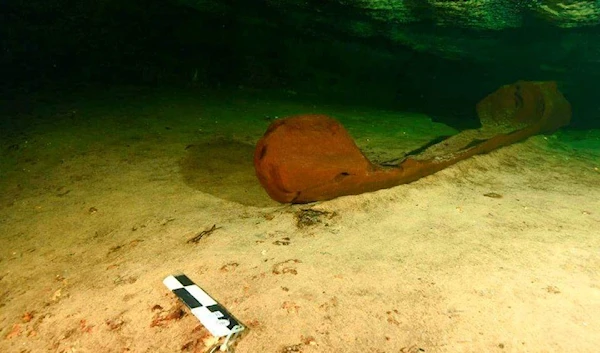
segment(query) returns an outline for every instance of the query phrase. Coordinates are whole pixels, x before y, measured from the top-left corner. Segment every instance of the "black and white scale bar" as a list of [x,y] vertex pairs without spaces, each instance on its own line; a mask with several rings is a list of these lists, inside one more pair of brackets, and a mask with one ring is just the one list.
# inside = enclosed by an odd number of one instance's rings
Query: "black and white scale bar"
[[169,276],[163,280],[164,285],[176,294],[199,320],[209,331],[214,337],[225,337],[242,331],[244,328],[224,307],[217,302],[185,275],[181,275]]

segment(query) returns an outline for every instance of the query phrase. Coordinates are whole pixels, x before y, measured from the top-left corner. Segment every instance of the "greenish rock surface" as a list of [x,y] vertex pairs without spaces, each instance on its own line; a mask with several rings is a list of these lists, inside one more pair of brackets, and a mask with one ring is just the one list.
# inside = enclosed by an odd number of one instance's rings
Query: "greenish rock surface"
[[66,0],[30,1],[6,0],[0,9],[1,66],[9,69],[2,86],[62,85],[85,84],[128,84],[193,86],[210,89],[228,88],[273,90],[303,97],[316,101],[333,100],[343,103],[374,105],[428,114],[458,128],[476,126],[474,107],[479,100],[502,85],[521,80],[554,80],[573,105],[574,126],[600,125],[593,117],[600,114],[596,95],[600,74],[600,0],[476,0],[454,1],[430,0],[239,0],[229,1],[195,0],[83,0],[75,4]]

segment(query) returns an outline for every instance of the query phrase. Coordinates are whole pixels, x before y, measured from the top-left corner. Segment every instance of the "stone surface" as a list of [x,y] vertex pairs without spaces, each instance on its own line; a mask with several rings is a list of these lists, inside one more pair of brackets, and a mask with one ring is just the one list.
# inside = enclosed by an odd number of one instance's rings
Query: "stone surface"
[[375,165],[366,158],[340,123],[326,115],[301,115],[278,120],[271,125],[256,146],[254,157],[254,164],[257,177],[271,198],[282,203],[301,203],[331,199],[339,196],[357,194],[411,182],[445,168],[457,162],[478,154],[487,153],[493,150],[522,140],[535,134],[551,132],[569,123],[571,116],[571,106],[558,90],[554,82],[520,82],[502,87],[482,100],[476,107],[482,123],[482,128],[475,130],[466,130],[425,150],[417,155],[406,158],[396,167],[386,168]]
[[[269,0],[265,3],[282,18],[282,22],[293,24],[294,28],[302,28],[304,32],[337,38],[349,36],[377,40],[385,38],[393,43],[405,45],[419,51],[426,51],[447,58],[469,58],[478,61],[492,62],[500,55],[500,61],[510,60],[512,55],[503,56],[503,52],[515,47],[515,52],[543,50],[549,56],[548,61],[566,51],[557,43],[570,41],[570,32],[564,31],[560,36],[531,32],[531,24],[533,20],[545,31],[555,28],[591,28],[600,24],[600,1],[582,0],[548,0],[526,1],[504,0],[471,0],[465,1],[431,0],[313,0],[299,2],[294,0]],[[202,0],[178,0],[187,5],[203,11],[226,12],[228,8],[224,5],[216,6],[214,1]],[[532,45],[521,46],[520,42],[529,43],[528,38],[516,39],[504,30],[524,29],[532,36]],[[261,23],[263,16],[252,19],[243,19],[249,23]],[[589,33],[587,41],[591,43],[598,33]],[[598,45],[582,41],[583,45],[597,49]],[[494,31],[493,35],[483,35],[480,30]],[[594,60],[596,53],[590,52],[588,60]],[[551,52],[540,47],[553,48]],[[252,16],[249,10],[246,15]]]
[[[362,14],[379,21],[391,23],[409,24],[424,21],[433,21],[436,25],[449,26],[459,26],[467,28],[498,29],[521,27],[527,16],[539,15],[552,25],[563,27],[574,27],[598,24],[600,20],[600,5],[599,1],[583,0],[547,0],[525,1],[503,0],[467,0],[463,1],[441,0],[315,0],[306,1],[285,0],[267,0],[266,3],[273,8],[282,10],[287,12],[294,11],[300,12],[304,10],[312,11],[312,18],[318,20],[327,15],[327,10],[339,6],[350,10],[354,9]],[[225,6],[209,0],[178,0],[182,3],[199,9],[211,11],[223,11]],[[339,14],[335,12],[331,12],[335,17]],[[353,16],[360,21],[361,16]]]
[[[227,6],[220,2],[219,9],[209,0],[179,0],[203,12],[230,14],[248,35],[256,40],[242,42],[254,44],[251,49],[234,45],[235,68],[252,68],[238,75],[246,79],[271,75],[270,81],[283,82],[296,92],[313,94],[315,90],[327,95],[339,92],[342,101],[350,96],[370,102],[379,99],[426,113],[436,120],[460,128],[477,126],[471,108],[480,98],[481,92],[490,92],[513,78],[541,78],[559,82],[560,89],[579,110],[572,124],[579,128],[599,128],[600,120],[591,118],[600,113],[592,88],[600,78],[600,40],[597,40],[600,22],[600,0],[466,0],[462,1],[442,0],[270,0],[261,3],[269,10],[239,9],[243,2]],[[300,39],[291,41],[277,36],[261,37],[261,33],[270,33],[275,27],[278,34]],[[270,59],[261,57],[261,53],[271,53],[277,64],[268,66]],[[242,82],[248,87],[261,83]]]

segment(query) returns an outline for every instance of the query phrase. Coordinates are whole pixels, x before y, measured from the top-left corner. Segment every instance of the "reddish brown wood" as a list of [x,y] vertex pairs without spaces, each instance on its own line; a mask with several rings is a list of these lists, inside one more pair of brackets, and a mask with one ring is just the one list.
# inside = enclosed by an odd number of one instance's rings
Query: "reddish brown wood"
[[326,115],[300,115],[274,121],[255,147],[254,163],[257,177],[271,198],[282,203],[302,203],[330,199],[344,195],[358,194],[411,182],[436,172],[471,156],[484,153],[522,140],[539,133],[548,133],[568,124],[571,117],[571,106],[558,90],[555,82],[530,82],[520,81],[515,84],[504,86],[477,103],[477,111],[482,123],[482,129],[464,131],[426,150],[421,154],[407,157],[396,167],[383,167],[373,164],[366,158],[340,123]]

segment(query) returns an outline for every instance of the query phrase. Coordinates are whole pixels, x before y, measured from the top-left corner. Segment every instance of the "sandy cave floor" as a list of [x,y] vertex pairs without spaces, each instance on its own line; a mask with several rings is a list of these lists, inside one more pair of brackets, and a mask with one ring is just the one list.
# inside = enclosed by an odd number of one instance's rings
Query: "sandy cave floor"
[[[108,92],[24,104],[23,112],[12,111],[12,130],[3,129],[0,194],[0,352],[202,352],[211,341],[207,333],[161,282],[166,276],[183,271],[250,328],[236,346],[236,352],[597,352],[600,339],[600,132],[562,132],[549,137],[538,136],[488,155],[475,157],[417,182],[387,190],[303,206],[279,205],[268,199],[254,178],[251,161],[252,147],[274,117],[303,112],[325,112],[341,119],[370,159],[385,160],[437,136],[455,132],[420,116],[359,108],[306,104],[291,100],[129,92]],[[219,228],[195,244],[186,241],[215,224]],[[25,116],[34,123],[23,124]]]

